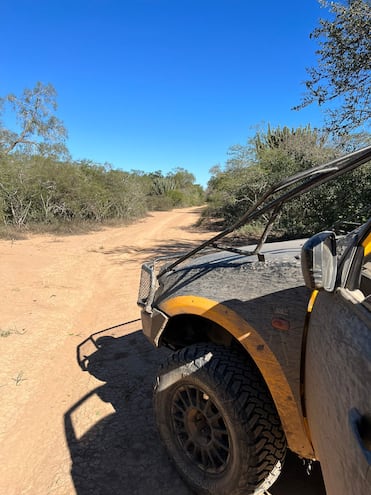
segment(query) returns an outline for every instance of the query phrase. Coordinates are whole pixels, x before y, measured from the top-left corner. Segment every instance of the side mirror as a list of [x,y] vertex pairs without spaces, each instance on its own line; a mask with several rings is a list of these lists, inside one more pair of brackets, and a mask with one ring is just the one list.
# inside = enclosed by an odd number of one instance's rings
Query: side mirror
[[302,248],[301,257],[302,271],[305,283],[307,287],[313,290],[318,290],[323,289],[329,292],[333,291],[335,286],[337,271],[336,242],[335,233],[326,231],[315,235],[306,241]]

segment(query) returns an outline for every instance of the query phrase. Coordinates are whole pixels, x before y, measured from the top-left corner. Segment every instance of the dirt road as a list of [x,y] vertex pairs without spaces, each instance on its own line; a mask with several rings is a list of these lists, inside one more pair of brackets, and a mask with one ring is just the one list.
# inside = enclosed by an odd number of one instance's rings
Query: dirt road
[[[161,357],[161,351],[155,351],[142,335],[138,318],[136,300],[141,262],[155,255],[186,250],[209,234],[197,232],[192,226],[199,216],[198,208],[168,212],[156,212],[136,224],[123,228],[111,228],[86,235],[64,237],[46,236],[30,236],[27,240],[0,241],[1,264],[0,287],[0,493],[5,495],[168,495],[190,495],[189,491],[172,467],[161,445],[154,425],[151,398],[152,380]],[[300,464],[294,457],[289,457],[285,473],[271,491],[272,495],[323,495],[322,483],[318,473],[308,478]]]

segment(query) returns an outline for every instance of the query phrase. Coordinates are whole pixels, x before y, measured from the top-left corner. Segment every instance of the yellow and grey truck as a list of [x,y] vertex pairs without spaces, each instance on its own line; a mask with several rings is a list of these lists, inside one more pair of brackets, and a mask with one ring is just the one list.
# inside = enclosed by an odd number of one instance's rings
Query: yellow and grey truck
[[[371,147],[367,147],[323,165],[296,174],[273,187],[233,226],[181,256],[154,260],[143,265],[138,299],[144,333],[154,345],[167,347],[171,352],[159,370],[154,391],[155,414],[160,435],[177,469],[195,493],[215,495],[264,494],[279,476],[287,448],[304,459],[320,461],[328,495],[369,495],[371,491],[371,219],[348,234],[340,237],[330,230],[318,233],[308,239],[268,243],[266,239],[274,221],[285,203],[370,161]],[[226,236],[239,227],[264,215],[271,217],[261,238],[255,245],[236,248],[225,242]]]

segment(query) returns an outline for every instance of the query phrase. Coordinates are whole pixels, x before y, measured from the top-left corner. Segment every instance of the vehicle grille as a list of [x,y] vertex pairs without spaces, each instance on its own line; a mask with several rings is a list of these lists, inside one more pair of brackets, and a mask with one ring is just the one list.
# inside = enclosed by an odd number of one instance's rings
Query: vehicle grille
[[146,307],[146,311],[150,307],[153,301],[154,293],[156,289],[156,276],[154,270],[153,264],[142,264],[141,274],[138,297],[138,305]]

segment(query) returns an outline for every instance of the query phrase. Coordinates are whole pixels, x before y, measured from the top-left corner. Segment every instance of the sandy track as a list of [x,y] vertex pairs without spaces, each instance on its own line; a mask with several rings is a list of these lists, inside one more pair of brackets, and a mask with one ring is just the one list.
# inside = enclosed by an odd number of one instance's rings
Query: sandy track
[[[181,252],[208,236],[192,227],[199,214],[198,208],[167,212],[156,212],[136,224],[123,228],[111,228],[86,235],[65,237],[35,236],[19,241],[0,241],[1,264],[0,283],[0,365],[0,493],[8,495],[74,495],[191,494],[171,466],[161,445],[153,422],[151,397],[152,381],[162,353],[153,349],[140,333],[140,322],[126,323],[139,318],[136,300],[141,263],[155,255]],[[295,459],[290,457],[287,472],[272,491],[272,495],[322,494],[321,481],[317,474],[308,479]]]

